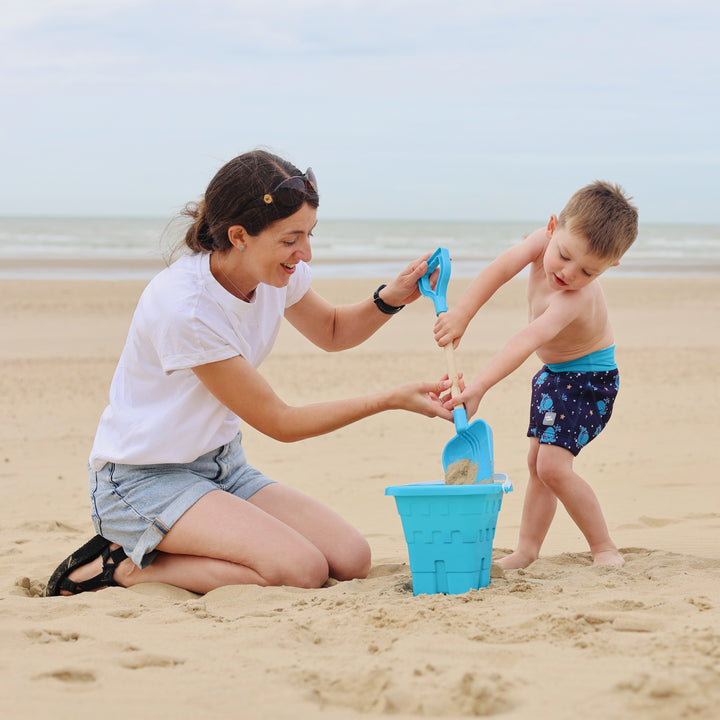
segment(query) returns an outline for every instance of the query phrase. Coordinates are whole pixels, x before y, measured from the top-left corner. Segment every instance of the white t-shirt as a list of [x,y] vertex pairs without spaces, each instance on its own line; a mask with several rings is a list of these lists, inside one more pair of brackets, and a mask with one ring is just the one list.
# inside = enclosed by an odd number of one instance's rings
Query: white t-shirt
[[107,462],[130,464],[186,463],[231,441],[239,431],[240,419],[209,392],[192,371],[193,367],[241,355],[256,368],[269,353],[279,332],[285,309],[299,301],[308,290],[311,280],[310,269],[304,262],[298,263],[287,287],[281,289],[260,283],[252,303],[243,302],[226,291],[211,274],[208,253],[183,256],[153,279],[142,294],[132,320],[127,339],[111,384],[110,401],[100,420],[90,458],[90,466],[97,471]]

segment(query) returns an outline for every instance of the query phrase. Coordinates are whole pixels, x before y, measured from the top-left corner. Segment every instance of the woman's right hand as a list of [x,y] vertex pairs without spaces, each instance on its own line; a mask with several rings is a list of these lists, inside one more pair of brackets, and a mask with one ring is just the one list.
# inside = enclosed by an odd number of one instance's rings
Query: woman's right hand
[[[395,306],[407,305],[418,299],[421,295],[418,282],[427,272],[428,268],[427,261],[431,253],[427,253],[408,264],[406,268],[395,278],[389,281],[386,286],[382,291],[382,299],[390,305]],[[432,276],[430,278],[434,281],[436,277]],[[438,275],[436,270],[434,275]]]

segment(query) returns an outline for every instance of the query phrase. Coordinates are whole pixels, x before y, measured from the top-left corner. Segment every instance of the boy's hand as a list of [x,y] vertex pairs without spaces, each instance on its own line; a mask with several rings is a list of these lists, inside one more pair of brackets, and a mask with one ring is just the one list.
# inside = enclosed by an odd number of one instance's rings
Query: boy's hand
[[474,416],[478,409],[482,396],[475,393],[469,387],[456,398],[455,405],[462,404],[465,406],[467,416],[469,421]]
[[[461,393],[453,399],[449,392],[441,397],[444,406],[451,411],[456,407],[464,404],[468,420],[476,413],[484,392],[477,388],[470,387],[466,387],[462,378],[462,372],[458,376]],[[447,376],[442,379],[447,381]]]
[[454,348],[458,346],[459,342],[467,327],[467,323],[460,315],[455,308],[446,312],[440,313],[437,318],[434,327],[434,338],[437,344],[442,347],[453,341]]

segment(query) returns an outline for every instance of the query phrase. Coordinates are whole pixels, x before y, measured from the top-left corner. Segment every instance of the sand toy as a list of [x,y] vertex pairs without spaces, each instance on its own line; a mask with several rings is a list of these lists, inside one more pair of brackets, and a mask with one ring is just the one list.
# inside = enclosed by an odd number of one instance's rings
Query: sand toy
[[[475,482],[493,482],[493,445],[491,428],[484,420],[478,419],[469,424],[465,407],[461,405],[452,410],[457,434],[446,445],[442,454],[442,460],[446,484],[471,484]],[[428,271],[418,282],[421,293],[433,300],[436,316],[448,310],[446,295],[451,269],[451,262],[448,249],[439,247],[428,260]],[[456,397],[461,393],[455,364],[453,343],[448,343],[444,348],[448,376],[452,383],[451,391],[452,397]],[[434,288],[432,287],[430,278],[437,269],[438,273]]]

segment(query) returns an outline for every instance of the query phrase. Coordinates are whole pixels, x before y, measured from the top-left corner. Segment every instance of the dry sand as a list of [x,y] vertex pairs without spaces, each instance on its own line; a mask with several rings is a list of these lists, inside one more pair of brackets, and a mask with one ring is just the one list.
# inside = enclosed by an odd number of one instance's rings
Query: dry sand
[[[720,278],[629,279],[608,277],[604,282],[616,332],[622,386],[611,425],[578,459],[577,469],[596,487],[613,536],[628,561],[624,570],[592,567],[583,538],[561,508],[550,532],[542,558],[527,570],[495,573],[489,587],[458,596],[412,596],[406,546],[393,499],[383,495],[387,485],[442,479],[441,451],[454,432],[450,424],[398,412],[376,417],[321,438],[287,446],[246,430],[248,459],[274,476],[323,500],[358,526],[369,538],[375,558],[370,578],[308,591],[290,588],[228,587],[200,596],[163,585],[108,589],[71,598],[39,597],[53,567],[92,534],[86,487],[86,457],[142,282],[3,281],[0,296],[1,432],[0,474],[0,718],[144,718],[162,714],[176,718],[285,718],[476,717],[582,719],[717,717],[720,704],[720,496],[718,444]],[[436,378],[444,372],[443,354],[432,344],[433,305],[422,297],[359,349],[331,356],[314,349],[291,328],[283,330],[275,352],[261,370],[286,400],[296,404],[366,392],[415,378]],[[514,548],[524,492],[528,387],[537,364],[533,359],[487,396],[480,414],[493,427],[496,470],[509,475],[516,490],[505,497],[495,537],[496,558]],[[522,281],[507,286],[475,322],[457,353],[457,368],[471,375],[525,318]],[[317,281],[316,289],[333,301],[354,300],[372,291],[379,280]],[[451,281],[449,301],[454,303],[467,281]]]

